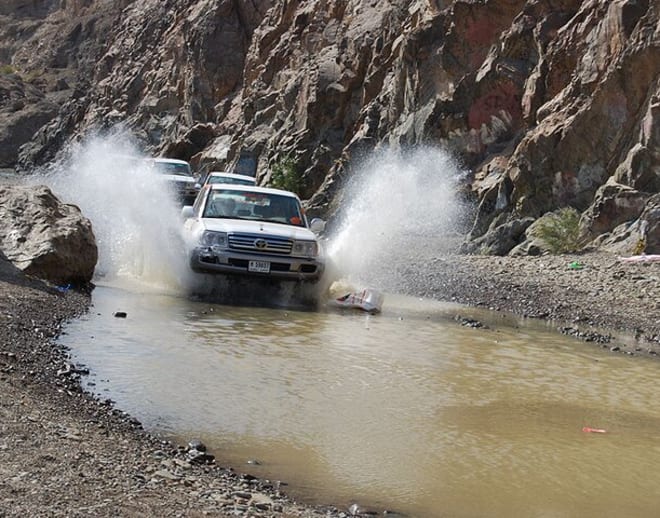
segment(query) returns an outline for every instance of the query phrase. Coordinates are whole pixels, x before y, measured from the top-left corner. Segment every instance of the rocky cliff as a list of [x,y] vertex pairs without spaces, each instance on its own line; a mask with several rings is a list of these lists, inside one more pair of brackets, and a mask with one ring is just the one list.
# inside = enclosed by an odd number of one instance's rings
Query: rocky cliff
[[261,181],[267,181],[272,166],[284,157],[293,158],[302,181],[302,193],[313,210],[329,211],[355,157],[383,145],[407,147],[431,143],[447,148],[471,171],[468,187],[476,206],[474,221],[463,248],[466,252],[503,254],[524,249],[527,228],[537,217],[568,205],[580,211],[583,240],[622,251],[660,253],[660,4],[651,0],[157,0],[9,0],[0,7],[0,165],[26,167],[52,159],[71,140],[88,131],[121,123],[136,134],[149,152],[191,160],[199,168],[231,166],[242,154],[256,158]]

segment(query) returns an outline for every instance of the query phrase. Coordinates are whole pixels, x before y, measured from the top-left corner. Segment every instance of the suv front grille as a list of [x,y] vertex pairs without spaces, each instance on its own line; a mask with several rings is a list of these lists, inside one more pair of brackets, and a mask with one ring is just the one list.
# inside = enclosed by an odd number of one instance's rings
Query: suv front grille
[[273,236],[265,236],[250,234],[230,233],[228,237],[228,241],[230,249],[242,250],[255,252],[285,254],[290,254],[292,249],[292,241],[285,238],[280,238]]

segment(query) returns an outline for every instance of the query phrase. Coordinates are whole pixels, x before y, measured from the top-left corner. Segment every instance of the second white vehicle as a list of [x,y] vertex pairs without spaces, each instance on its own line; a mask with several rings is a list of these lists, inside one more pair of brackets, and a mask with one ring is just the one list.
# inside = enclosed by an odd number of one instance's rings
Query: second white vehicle
[[323,274],[325,267],[325,259],[318,233],[323,230],[325,223],[318,218],[308,222],[298,197],[292,192],[262,187],[220,184],[208,184],[200,192],[193,206],[186,206],[181,210],[184,221],[184,237],[188,245],[190,266],[194,271],[204,273],[235,274],[284,280],[317,281]]
[[205,175],[204,179],[200,183],[200,188],[207,184],[222,183],[226,184],[249,185],[256,185],[256,178],[249,176],[238,174],[221,171],[212,171]]
[[166,158],[149,158],[145,160],[149,166],[166,181],[175,200],[184,205],[192,204],[199,190],[199,186],[193,176],[190,164],[186,161],[178,159]]

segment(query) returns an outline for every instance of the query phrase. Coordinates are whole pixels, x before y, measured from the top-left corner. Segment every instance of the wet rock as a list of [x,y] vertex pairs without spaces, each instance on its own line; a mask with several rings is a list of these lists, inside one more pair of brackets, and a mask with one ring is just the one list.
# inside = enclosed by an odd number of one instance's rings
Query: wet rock
[[205,444],[201,441],[197,439],[193,439],[189,441],[187,446],[188,450],[196,450],[202,452],[206,452],[207,448]]
[[600,344],[605,344],[609,343],[612,339],[612,335],[604,335],[596,332],[590,331],[582,331],[577,328],[569,327],[562,327],[558,330],[563,334],[573,336],[577,338],[586,342],[594,342]]
[[84,367],[78,367],[72,364],[67,364],[64,368],[57,371],[57,375],[60,376],[81,375],[85,375],[85,376],[89,375],[89,369]]
[[378,514],[376,511],[370,510],[364,507],[357,504],[358,503],[353,503],[348,509],[348,516],[356,517],[367,516],[374,516]]
[[479,328],[488,328],[488,326],[477,320],[471,318],[463,317],[458,315],[453,319],[457,321],[464,327]]
[[186,454],[186,459],[189,463],[194,464],[213,464],[215,461],[215,457],[207,452],[194,449],[189,449]]

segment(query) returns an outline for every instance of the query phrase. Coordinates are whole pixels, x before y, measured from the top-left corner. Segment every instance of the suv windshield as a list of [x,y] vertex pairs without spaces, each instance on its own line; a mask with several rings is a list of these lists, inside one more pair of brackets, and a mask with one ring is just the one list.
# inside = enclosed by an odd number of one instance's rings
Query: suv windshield
[[212,218],[224,218],[253,220],[286,224],[296,226],[305,226],[299,201],[295,197],[267,193],[233,190],[210,190],[205,207],[203,217]]
[[193,176],[189,165],[187,164],[164,162],[155,162],[154,165],[158,171],[164,174],[169,174],[181,176]]
[[226,176],[210,176],[207,182],[213,184],[221,183],[225,184],[246,185],[254,185],[254,181],[247,180],[239,178]]

